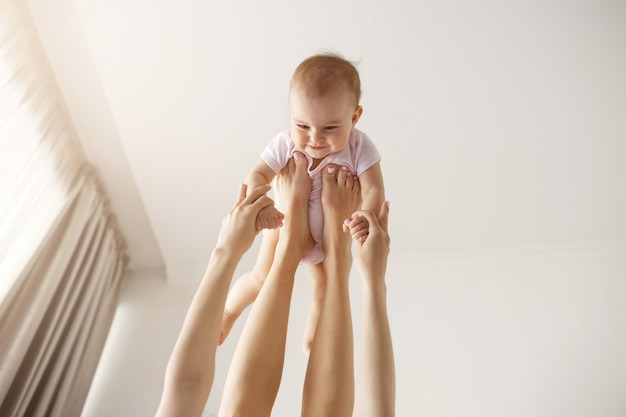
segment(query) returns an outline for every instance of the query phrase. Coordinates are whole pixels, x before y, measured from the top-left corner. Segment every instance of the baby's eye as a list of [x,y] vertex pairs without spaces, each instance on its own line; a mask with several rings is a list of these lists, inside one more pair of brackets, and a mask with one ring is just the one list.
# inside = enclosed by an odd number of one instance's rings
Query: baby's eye
[[336,129],[338,127],[336,126],[329,126],[325,127],[326,132],[327,131],[331,131]]
[[296,125],[301,129],[307,129],[308,127],[307,125],[301,124]]

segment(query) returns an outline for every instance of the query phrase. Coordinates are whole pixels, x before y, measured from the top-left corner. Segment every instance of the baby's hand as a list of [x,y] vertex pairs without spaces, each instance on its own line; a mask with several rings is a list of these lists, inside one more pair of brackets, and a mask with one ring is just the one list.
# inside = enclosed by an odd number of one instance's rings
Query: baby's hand
[[278,211],[274,205],[263,208],[258,214],[256,220],[256,230],[269,229],[275,229],[282,226],[282,221],[285,217],[284,214]]
[[344,232],[349,231],[353,240],[364,242],[369,234],[369,224],[364,216],[358,216],[345,220],[343,228]]

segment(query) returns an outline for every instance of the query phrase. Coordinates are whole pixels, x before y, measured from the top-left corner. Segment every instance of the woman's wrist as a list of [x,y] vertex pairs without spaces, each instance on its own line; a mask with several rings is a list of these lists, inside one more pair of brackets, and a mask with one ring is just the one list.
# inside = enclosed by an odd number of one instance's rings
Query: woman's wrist
[[359,270],[361,276],[364,283],[364,287],[373,291],[386,293],[386,286],[384,274],[370,273],[363,273],[363,271]]
[[211,255],[210,260],[214,262],[218,261],[221,262],[231,262],[238,263],[241,259],[243,257],[244,251],[238,251],[235,249],[224,246],[218,245],[213,250]]

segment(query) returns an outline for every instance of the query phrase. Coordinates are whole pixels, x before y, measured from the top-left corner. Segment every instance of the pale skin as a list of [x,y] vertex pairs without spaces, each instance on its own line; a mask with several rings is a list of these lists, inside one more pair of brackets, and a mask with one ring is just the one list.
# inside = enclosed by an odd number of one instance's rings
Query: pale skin
[[[330,154],[338,152],[347,146],[351,132],[362,115],[363,109],[354,103],[352,95],[344,88],[338,87],[319,97],[311,97],[296,86],[290,91],[291,138],[297,148],[305,150],[313,160],[312,169],[323,163],[324,158]],[[219,343],[223,342],[229,333],[236,319],[255,299],[273,262],[277,236],[277,232],[265,232],[255,267],[236,281],[228,297],[223,319],[222,332]],[[308,353],[313,337],[321,306],[325,297],[327,281],[324,264],[310,266],[313,285],[313,303],[308,316],[303,345],[303,350]],[[362,202],[360,207],[364,210],[377,210],[384,201],[384,187],[380,163],[376,163],[359,176]],[[264,161],[259,160],[247,176],[246,182],[253,187],[258,184],[269,184],[274,178],[275,174]],[[274,229],[281,226],[284,216],[273,206],[263,209],[257,220],[257,228]],[[354,239],[364,240],[368,234],[367,223],[363,217],[352,222],[350,231]]]
[[[292,260],[312,245],[306,218],[306,187],[310,182],[303,163],[292,160],[279,176],[277,184],[285,201],[280,201],[286,209],[286,218],[277,249],[278,257],[248,318],[229,371],[222,401],[221,416],[249,415],[269,416],[279,387],[282,371],[290,300],[297,263]],[[163,394],[156,416],[200,416],[211,389],[213,379],[216,344],[222,311],[229,284],[238,261],[251,244],[256,234],[255,220],[259,209],[272,203],[264,195],[268,186],[261,186],[245,198],[245,186],[241,191],[235,206],[223,222],[219,238],[203,279],[193,300],[167,367]],[[359,182],[342,171],[324,171],[322,196],[327,224],[324,230],[324,243],[331,247],[326,264],[331,291],[322,308],[307,368],[303,394],[302,416],[351,416],[354,402],[354,377],[352,328],[348,290],[348,275],[352,262],[349,236],[341,231],[341,225],[359,203]],[[358,253],[365,287],[384,293],[364,298],[364,310],[372,313],[364,315],[365,343],[380,345],[376,347],[364,346],[363,377],[373,379],[365,384],[368,410],[379,416],[392,416],[395,391],[393,371],[393,355],[388,327],[387,320],[384,287],[384,275],[389,246],[384,205],[379,220],[370,212],[356,212],[351,218],[365,217],[371,224],[371,235],[359,246]]]
[[[181,331],[167,366],[163,393],[156,415],[160,417],[167,416],[200,416],[212,387],[215,370],[216,343],[221,327],[221,318],[228,289],[238,262],[251,245],[257,233],[256,220],[260,210],[274,203],[265,196],[270,186],[264,185],[252,189],[246,197],[246,186],[242,186],[235,205],[223,222],[217,244],[212,254],[204,276],[190,306]],[[224,399],[223,414],[229,415],[229,410],[241,411],[250,410],[254,413],[264,410],[268,416],[279,386],[284,352],[284,341],[294,276],[299,256],[313,244],[306,220],[306,202],[310,180],[303,165],[297,171],[295,162],[291,160],[277,184],[285,188],[289,218],[281,232],[282,238],[276,252],[285,256],[273,266],[268,277],[268,283],[248,321],[229,372]],[[243,396],[229,394],[228,381],[242,378],[246,381],[256,380],[249,376],[250,372],[262,376],[259,380],[262,384],[245,385],[241,392]],[[257,374],[258,364],[264,371]]]
[[303,416],[351,416],[354,403],[354,372],[352,320],[349,293],[349,274],[352,263],[351,242],[350,235],[343,232],[345,222],[360,204],[359,181],[346,171],[330,164],[322,173],[322,198],[325,221],[323,234],[324,244],[327,252],[324,264],[324,274],[328,277],[327,292],[320,307],[320,313],[311,348],[303,392]]
[[232,360],[225,384],[219,415],[224,416],[248,415],[261,416],[269,416],[277,394],[282,374],[287,327],[295,274],[300,258],[313,244],[307,221],[307,202],[311,182],[306,172],[304,159],[290,161],[287,167],[287,175],[280,175],[277,180],[277,185],[285,197],[283,204],[286,214],[276,249],[276,261],[272,264],[269,273],[246,322]]
[[385,202],[378,212],[360,211],[354,214],[353,218],[364,217],[369,225],[369,235],[365,241],[357,243],[356,258],[356,265],[362,277],[363,287],[362,315],[363,329],[360,368],[361,372],[355,405],[354,417],[395,417],[395,365],[391,334],[387,310],[385,274],[390,245],[390,238],[388,232],[388,223],[389,205]]
[[269,185],[262,185],[251,189],[246,193],[246,187],[242,185],[235,205],[223,221],[217,244],[211,255],[205,274],[190,306],[182,328],[167,366],[162,397],[156,415],[160,417],[171,416],[200,416],[204,407],[212,386],[215,370],[216,343],[221,329],[221,318],[228,290],[236,267],[244,253],[250,248],[258,231],[255,224],[259,211],[263,208],[274,204],[266,195]]
[[[226,382],[219,416],[251,415],[258,416],[269,416],[279,388],[283,364],[290,303],[298,260],[297,256],[312,243],[308,229],[307,194],[303,185],[310,181],[306,172],[306,160],[300,160],[296,169],[303,169],[295,176],[280,176],[277,185],[281,195],[288,198],[284,222],[276,250],[276,259],[247,319],[236,349]],[[325,172],[322,195],[327,201],[325,212],[329,219],[324,231],[325,241],[332,249],[326,266],[332,291],[323,305],[317,330],[319,337],[314,341],[308,363],[303,392],[302,416],[351,416],[354,403],[354,375],[352,326],[348,287],[348,278],[352,260],[350,249],[351,240],[349,235],[342,232],[342,224],[358,206],[360,201],[358,181],[343,171]],[[285,202],[281,200],[281,206],[285,208]]]

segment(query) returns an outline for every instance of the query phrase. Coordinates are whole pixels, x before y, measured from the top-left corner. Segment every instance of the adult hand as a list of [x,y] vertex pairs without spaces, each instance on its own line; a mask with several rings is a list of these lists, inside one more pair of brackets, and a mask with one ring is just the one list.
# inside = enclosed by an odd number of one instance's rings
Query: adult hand
[[369,234],[365,240],[357,243],[357,266],[360,270],[362,275],[373,277],[380,277],[377,279],[384,279],[386,268],[388,255],[390,250],[390,237],[388,233],[388,221],[389,207],[388,202],[384,202],[382,205],[378,214],[371,211],[357,211],[351,216],[354,219],[361,217],[366,219],[369,226]]
[[256,227],[256,220],[259,213],[263,208],[273,205],[273,201],[265,195],[270,190],[270,185],[262,185],[255,188],[246,195],[247,188],[246,184],[242,184],[239,191],[236,203],[223,221],[218,238],[216,248],[222,248],[242,254],[248,250],[254,241],[254,239],[259,230]]

